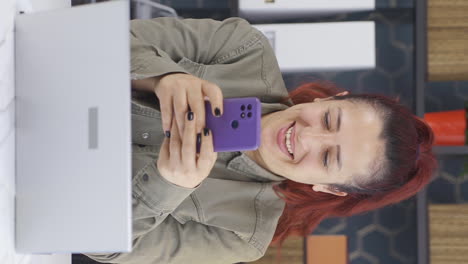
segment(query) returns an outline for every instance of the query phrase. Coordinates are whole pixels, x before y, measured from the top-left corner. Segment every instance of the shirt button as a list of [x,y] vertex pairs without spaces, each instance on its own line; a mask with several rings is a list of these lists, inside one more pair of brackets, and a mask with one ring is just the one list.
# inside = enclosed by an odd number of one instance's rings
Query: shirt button
[[149,137],[149,133],[145,132],[146,133],[142,133],[142,135],[141,135],[143,139],[147,139]]
[[143,180],[146,181],[148,181],[149,177],[147,174],[144,174],[143,176]]

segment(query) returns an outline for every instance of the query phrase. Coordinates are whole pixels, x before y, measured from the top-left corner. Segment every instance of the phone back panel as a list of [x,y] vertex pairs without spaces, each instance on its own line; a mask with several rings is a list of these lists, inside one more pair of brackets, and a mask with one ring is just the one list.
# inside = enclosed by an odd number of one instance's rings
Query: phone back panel
[[206,113],[206,125],[211,131],[213,136],[214,152],[221,152],[238,151],[249,150],[253,150],[259,147],[261,140],[261,104],[257,97],[248,97],[244,98],[231,98],[223,100],[223,105],[224,111],[222,117],[217,117],[212,115],[211,105],[209,101],[205,101]]

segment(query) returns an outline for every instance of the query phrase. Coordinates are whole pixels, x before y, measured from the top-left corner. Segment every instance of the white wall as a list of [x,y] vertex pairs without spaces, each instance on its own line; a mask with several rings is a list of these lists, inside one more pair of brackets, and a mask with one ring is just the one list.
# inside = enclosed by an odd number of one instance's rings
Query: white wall
[[65,8],[71,6],[71,0],[0,0],[0,264],[71,264],[71,254],[37,255],[26,255],[16,254],[14,244],[15,225],[14,227],[15,211],[15,140],[14,115],[14,18],[19,9],[28,12],[26,13],[58,8]]
[[[347,22],[309,23],[271,24],[255,24],[254,26],[265,34],[272,44],[281,72],[310,71],[363,70],[375,68],[376,63],[375,48],[375,26],[373,21],[350,21]],[[317,36],[321,36],[318,42]]]
[[17,264],[30,263],[30,257],[26,255],[19,255],[14,252],[14,221],[15,211],[14,202],[15,196],[14,149],[15,137],[14,130],[14,104],[13,100],[14,94],[14,37],[13,33],[14,19],[16,11],[16,0],[1,0],[0,3],[0,263],[13,264]]

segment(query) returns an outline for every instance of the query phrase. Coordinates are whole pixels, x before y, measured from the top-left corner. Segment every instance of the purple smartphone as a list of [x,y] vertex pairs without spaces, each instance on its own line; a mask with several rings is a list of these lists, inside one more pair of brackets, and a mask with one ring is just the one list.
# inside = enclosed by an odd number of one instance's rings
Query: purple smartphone
[[[217,117],[212,114],[211,105],[209,101],[205,101],[206,127],[210,129],[213,136],[214,152],[224,152],[250,150],[255,150],[260,146],[261,138],[261,104],[257,97],[246,97],[244,98],[231,98],[223,100],[223,107],[224,111],[221,117]],[[199,152],[199,147],[197,144],[197,152]]]

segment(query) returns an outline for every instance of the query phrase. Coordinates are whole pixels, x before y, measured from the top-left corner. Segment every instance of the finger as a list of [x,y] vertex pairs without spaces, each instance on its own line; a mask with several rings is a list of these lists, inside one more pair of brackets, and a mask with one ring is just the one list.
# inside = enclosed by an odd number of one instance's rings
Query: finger
[[173,100],[174,112],[178,128],[179,136],[179,138],[183,138],[183,133],[185,124],[186,116],[188,109],[188,105],[185,91],[178,93],[175,97],[174,95]]
[[170,161],[172,166],[180,166],[181,156],[180,154],[181,150],[181,143],[179,135],[178,127],[176,123],[172,122],[171,132],[171,136],[169,139],[169,143],[170,147],[169,150],[169,155]]
[[158,158],[157,163],[157,167],[160,168],[161,166],[161,164],[167,164],[170,158],[169,147],[169,143],[170,139],[166,137],[164,137],[164,139],[160,149]]
[[165,132],[171,130],[171,125],[173,117],[173,107],[172,103],[173,103],[172,97],[173,96],[169,95],[168,96],[164,96],[160,98],[159,99],[160,103],[161,115],[162,119],[163,133],[167,133]]
[[195,130],[196,133],[200,133],[202,132],[202,128],[205,127],[205,108],[203,96],[201,90],[195,89],[191,89],[187,94],[187,99],[189,106],[193,112],[194,112],[197,117],[196,119]]
[[206,172],[211,170],[215,162],[217,157],[217,153],[215,151],[214,153],[213,139],[211,131],[207,128],[205,128],[202,137],[199,157],[197,161],[197,167],[198,169]]
[[219,109],[219,115],[220,117],[223,113],[223,95],[221,89],[216,84],[206,81],[205,80],[202,84],[202,91],[204,95],[208,96],[209,99],[211,104],[212,112],[213,116],[219,116],[215,114],[217,113],[216,109]]
[[184,136],[182,140],[182,152],[181,154],[182,158],[182,162],[185,168],[189,169],[190,168],[195,168],[196,165],[195,158],[196,145],[195,144],[197,135],[195,129],[197,116],[192,112],[187,113],[187,118],[192,114],[193,116],[192,120],[187,119],[187,121],[184,128]]

